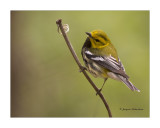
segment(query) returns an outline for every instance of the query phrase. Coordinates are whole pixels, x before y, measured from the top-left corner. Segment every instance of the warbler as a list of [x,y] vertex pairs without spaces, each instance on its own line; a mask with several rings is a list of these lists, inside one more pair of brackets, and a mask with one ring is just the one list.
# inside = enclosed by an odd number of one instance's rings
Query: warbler
[[104,82],[100,90],[98,91],[101,91],[107,79],[109,78],[120,81],[127,85],[127,87],[131,89],[133,91],[137,90],[136,91],[140,92],[140,90],[135,87],[129,80],[129,76],[126,73],[124,67],[119,58],[116,50],[111,41],[108,37],[104,31],[100,30],[95,30],[91,32],[86,32],[86,33],[88,36],[82,48],[81,53],[87,70],[95,77],[99,77],[104,79]]

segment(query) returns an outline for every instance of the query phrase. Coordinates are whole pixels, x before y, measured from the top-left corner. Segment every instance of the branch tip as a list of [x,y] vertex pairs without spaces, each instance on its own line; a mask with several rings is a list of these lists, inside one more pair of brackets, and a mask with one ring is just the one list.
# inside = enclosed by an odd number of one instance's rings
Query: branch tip
[[58,19],[56,22],[57,26],[58,25],[61,23],[62,23],[62,19]]

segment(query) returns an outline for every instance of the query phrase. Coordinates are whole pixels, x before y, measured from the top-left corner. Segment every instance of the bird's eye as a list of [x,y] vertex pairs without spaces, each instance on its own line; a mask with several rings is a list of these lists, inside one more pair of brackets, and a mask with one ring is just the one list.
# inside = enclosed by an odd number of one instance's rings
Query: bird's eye
[[97,42],[99,42],[99,40],[97,39],[94,40]]

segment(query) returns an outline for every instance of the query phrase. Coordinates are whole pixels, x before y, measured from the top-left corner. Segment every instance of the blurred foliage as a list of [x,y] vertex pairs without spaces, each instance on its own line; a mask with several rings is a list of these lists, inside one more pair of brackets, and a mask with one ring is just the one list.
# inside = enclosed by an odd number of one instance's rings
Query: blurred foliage
[[[79,73],[79,69],[66,45],[62,36],[57,31],[56,19],[62,18],[63,24],[69,24],[70,30],[68,36],[81,62],[83,63],[81,55],[81,48],[87,36],[86,36],[85,32],[89,32],[96,29],[101,29],[106,32],[117,50],[120,58],[130,79],[137,88],[141,90],[140,93],[129,90],[123,83],[110,79],[106,83],[102,91],[105,97],[108,102],[114,117],[149,117],[149,11],[11,11],[11,116],[14,117],[106,117],[108,114],[102,102],[94,90],[83,75],[82,73]],[[103,82],[103,79],[95,78],[90,75],[95,84],[100,88]],[[123,107],[125,109],[144,109],[142,110],[127,110],[122,111]]]

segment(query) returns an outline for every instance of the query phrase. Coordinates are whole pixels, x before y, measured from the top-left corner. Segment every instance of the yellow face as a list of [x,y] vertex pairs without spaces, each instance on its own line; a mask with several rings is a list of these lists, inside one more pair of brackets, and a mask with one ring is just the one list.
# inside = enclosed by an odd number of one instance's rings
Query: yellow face
[[86,33],[89,35],[89,40],[90,38],[92,48],[102,48],[107,46],[105,45],[109,45],[110,41],[110,40],[105,33],[106,32],[104,32],[101,30],[95,30],[90,33]]

